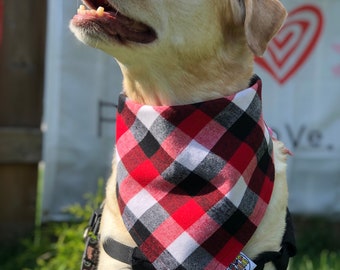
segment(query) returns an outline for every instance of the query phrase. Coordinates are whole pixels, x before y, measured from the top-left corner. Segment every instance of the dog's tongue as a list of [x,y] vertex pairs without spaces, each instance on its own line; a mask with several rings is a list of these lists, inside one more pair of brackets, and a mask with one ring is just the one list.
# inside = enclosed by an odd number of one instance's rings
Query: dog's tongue
[[[140,43],[147,43],[151,42],[156,38],[154,32],[151,28],[144,24],[133,20],[123,15],[117,11],[105,11],[104,7],[99,6],[97,10],[93,9],[86,9],[85,5],[80,5],[77,11],[77,14],[72,18],[72,23],[80,27],[91,28],[94,30],[100,31],[121,41],[130,41]],[[97,27],[93,28],[88,24],[94,23]]]

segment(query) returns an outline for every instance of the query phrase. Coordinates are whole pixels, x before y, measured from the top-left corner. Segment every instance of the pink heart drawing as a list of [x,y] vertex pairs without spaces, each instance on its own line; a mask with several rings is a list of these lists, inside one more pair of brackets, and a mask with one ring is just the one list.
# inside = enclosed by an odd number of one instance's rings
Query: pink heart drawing
[[277,35],[273,39],[269,44],[266,52],[263,58],[257,57],[255,59],[256,63],[265,70],[277,81],[282,85],[292,77],[302,66],[311,54],[321,35],[323,27],[323,16],[320,8],[314,5],[307,4],[298,7],[290,12],[284,25]]

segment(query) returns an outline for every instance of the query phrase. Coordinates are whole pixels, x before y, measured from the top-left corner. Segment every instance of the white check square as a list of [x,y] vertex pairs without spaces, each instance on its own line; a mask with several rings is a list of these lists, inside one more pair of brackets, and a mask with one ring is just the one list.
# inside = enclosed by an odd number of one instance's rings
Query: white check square
[[189,144],[179,155],[176,160],[178,162],[182,165],[189,169],[189,170],[194,171],[197,166],[202,162],[209,153],[210,151],[206,148],[193,139]]

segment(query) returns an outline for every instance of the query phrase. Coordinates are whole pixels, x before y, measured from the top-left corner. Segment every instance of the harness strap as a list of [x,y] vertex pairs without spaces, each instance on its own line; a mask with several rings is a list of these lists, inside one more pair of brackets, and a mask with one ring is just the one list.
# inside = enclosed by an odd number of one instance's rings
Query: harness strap
[[115,259],[127,264],[131,265],[132,261],[132,257],[134,250],[134,249],[119,242],[111,238],[109,238],[105,240],[103,244],[103,248],[107,254],[108,254],[112,257],[110,254],[114,254],[115,255]]
[[265,252],[260,254],[254,261],[257,266],[254,270],[263,270],[266,263],[272,262],[277,270],[283,270],[287,269],[290,257],[296,256],[297,251],[296,247],[294,230],[291,216],[289,211],[287,208],[286,221],[286,227],[281,246],[283,246],[279,252]]
[[111,238],[109,238],[104,241],[103,246],[104,249],[107,254],[113,258],[127,264],[131,265],[133,270],[155,270],[154,266],[149,262],[139,248],[136,247],[134,248],[127,246]]
[[84,235],[85,245],[85,249],[82,257],[81,270],[96,270],[97,268],[98,263],[99,259],[99,230],[100,224],[103,208],[103,203],[92,215],[87,227],[85,230]]
[[[294,231],[291,216],[289,211],[287,208],[286,221],[286,227],[282,242],[282,249],[278,252],[265,252],[260,254],[254,261],[257,266],[254,270],[263,270],[266,263],[272,262],[277,270],[285,270],[288,266],[289,258],[295,256],[297,251],[296,248]],[[111,238],[106,238],[103,244],[103,247],[106,253],[111,257],[124,263],[131,265],[133,270],[156,270],[152,264],[148,261],[144,255],[139,249],[138,247],[133,248],[125,245]],[[86,242],[86,247],[83,256],[81,270],[95,270],[97,269],[99,254],[99,235],[98,235],[103,206],[96,210],[92,216],[84,235]]]

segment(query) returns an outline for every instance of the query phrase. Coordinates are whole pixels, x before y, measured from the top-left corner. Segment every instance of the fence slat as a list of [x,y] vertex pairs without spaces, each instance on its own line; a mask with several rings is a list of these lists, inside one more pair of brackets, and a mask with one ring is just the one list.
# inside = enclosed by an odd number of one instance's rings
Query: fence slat
[[46,0],[32,0],[28,1],[16,0],[6,1],[0,0],[0,32],[1,37],[0,48],[0,188],[0,232],[0,242],[6,244],[15,243],[16,239],[22,236],[34,228],[35,216],[35,205],[37,193],[38,163],[41,159],[42,145],[42,134],[40,130],[42,115],[42,104],[44,77],[45,38],[46,18]]
[[42,134],[39,129],[27,128],[0,128],[0,164],[5,163],[37,163],[41,160],[42,138]]

